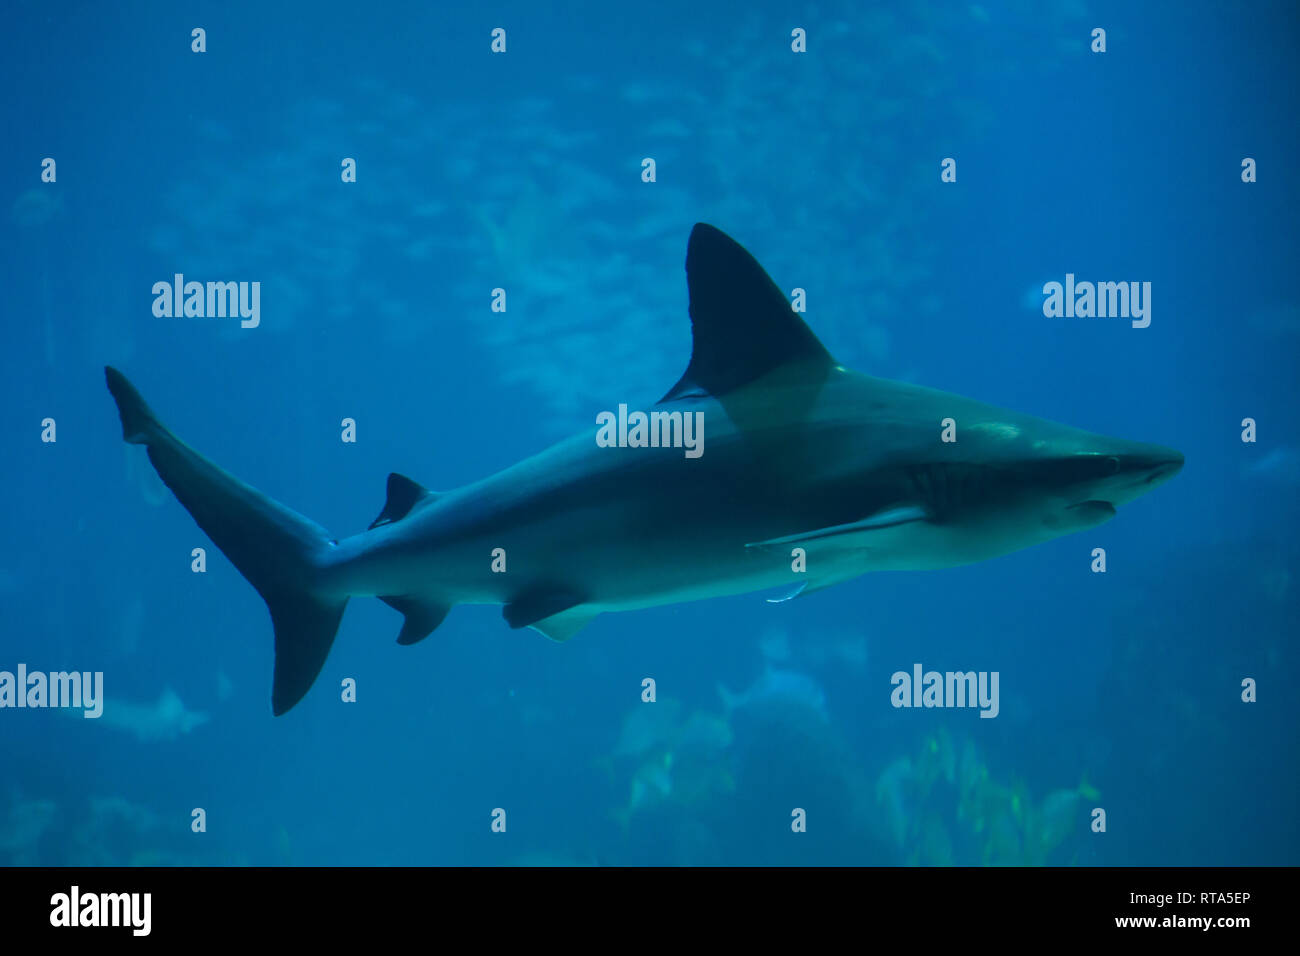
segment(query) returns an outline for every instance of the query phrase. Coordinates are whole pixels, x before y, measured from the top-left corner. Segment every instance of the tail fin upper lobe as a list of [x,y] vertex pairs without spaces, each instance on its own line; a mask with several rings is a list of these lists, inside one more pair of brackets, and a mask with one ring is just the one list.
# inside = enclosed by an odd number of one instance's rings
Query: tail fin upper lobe
[[145,445],[155,470],[212,541],[258,591],[269,607],[275,635],[275,660],[272,697],[272,710],[277,716],[291,709],[307,692],[323,667],[338,628],[348,597],[322,593],[315,587],[320,569],[334,544],[328,531],[238,480],[178,440],[159,420],[127,378],[111,367],[105,369],[108,387],[117,403],[126,442]]

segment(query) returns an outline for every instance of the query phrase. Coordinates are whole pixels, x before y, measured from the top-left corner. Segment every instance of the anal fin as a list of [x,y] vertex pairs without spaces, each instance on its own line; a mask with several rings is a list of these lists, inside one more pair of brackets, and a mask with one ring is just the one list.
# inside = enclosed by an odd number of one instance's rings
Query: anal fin
[[451,606],[411,596],[380,596],[380,600],[402,613],[406,617],[397,642],[402,645],[414,644],[426,637],[443,622]]

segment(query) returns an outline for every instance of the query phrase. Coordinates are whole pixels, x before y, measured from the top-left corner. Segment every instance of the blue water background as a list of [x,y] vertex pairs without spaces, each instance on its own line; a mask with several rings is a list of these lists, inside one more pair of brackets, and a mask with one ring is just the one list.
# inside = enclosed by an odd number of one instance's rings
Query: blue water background
[[[46,710],[0,711],[0,863],[909,863],[1248,864],[1298,862],[1296,661],[1299,305],[1296,292],[1297,18],[1293,4],[665,4],[445,5],[17,4],[4,13],[0,231],[4,264],[0,668],[103,670],[108,696],[139,716],[116,726]],[[342,536],[361,530],[379,513],[389,470],[442,490],[478,479],[591,424],[600,409],[651,404],[682,372],[691,349],[682,258],[694,222],[712,222],[749,247],[784,289],[807,288],[809,325],[844,365],[1186,453],[1184,473],[1096,529],[965,569],[870,575],[779,607],[752,595],[601,617],[564,646],[505,626],[496,607],[460,607],[421,645],[396,646],[400,617],[376,600],[353,600],[318,686],[286,717],[270,716],[271,630],[264,604],[122,440],[101,367],[120,366],[179,435],[231,472]],[[1000,672],[1001,714],[891,708],[889,676],[912,666]],[[153,317],[151,286],[180,271],[190,278],[262,281],[262,324]],[[1152,323],[1043,317],[1041,286],[1065,276],[1153,283]],[[718,686],[740,693],[771,672],[804,675],[825,693],[823,723],[798,680],[729,711]],[[680,726],[696,713],[729,730],[707,761],[684,756]],[[617,752],[626,723],[646,706],[667,708],[661,735]],[[341,157],[358,159],[358,183],[339,182]],[[189,571],[195,546],[210,548],[206,575]],[[38,181],[43,157],[58,159],[57,184]],[[488,52],[494,26],[507,29],[508,53]],[[939,182],[942,158],[957,158],[958,182]],[[789,51],[794,26],[808,30],[808,53]],[[338,440],[343,417],[358,421],[358,443]],[[192,27],[206,28],[208,53],[190,52]],[[1108,573],[1090,573],[1092,548],[1106,548]],[[808,833],[791,833],[792,808],[808,810]],[[508,288],[508,313],[488,309],[496,286]],[[1095,26],[1108,30],[1106,54],[1088,51]],[[358,703],[339,702],[345,677],[358,680]],[[659,703],[641,703],[642,678],[655,678]],[[1240,181],[1245,156],[1258,160],[1259,182]],[[43,418],[57,420],[57,444],[39,441]],[[207,810],[207,833],[190,832],[192,808]],[[1258,703],[1240,701],[1242,679],[1258,681]],[[1258,443],[1240,441],[1244,417],[1258,421]],[[657,183],[640,181],[644,156],[657,159]],[[1090,832],[1092,807],[1106,809],[1106,833]],[[506,809],[507,833],[490,832],[492,809]]]

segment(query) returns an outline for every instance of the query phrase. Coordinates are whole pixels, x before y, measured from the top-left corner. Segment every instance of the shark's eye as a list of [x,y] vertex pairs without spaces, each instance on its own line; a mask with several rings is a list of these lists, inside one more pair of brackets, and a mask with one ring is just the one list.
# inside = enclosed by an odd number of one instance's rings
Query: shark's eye
[[1122,466],[1121,460],[1117,457],[1113,456],[1108,456],[1107,461],[1110,465],[1110,474],[1117,474],[1120,470]]

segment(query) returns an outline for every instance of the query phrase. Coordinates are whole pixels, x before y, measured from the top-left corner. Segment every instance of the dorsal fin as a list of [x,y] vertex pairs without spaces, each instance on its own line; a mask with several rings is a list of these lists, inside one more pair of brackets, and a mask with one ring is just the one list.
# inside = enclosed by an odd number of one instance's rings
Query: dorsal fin
[[835,364],[828,352],[791,306],[789,301],[760,265],[742,246],[713,226],[697,222],[689,239],[686,263],[693,336],[692,358],[683,377],[660,401],[669,401],[692,392],[706,392],[717,398],[784,365],[807,364],[813,373],[823,373]]
[[397,473],[390,473],[387,482],[387,496],[384,508],[369,528],[373,529],[381,525],[398,521],[405,517],[420,500],[435,495],[428,489],[411,479]]

